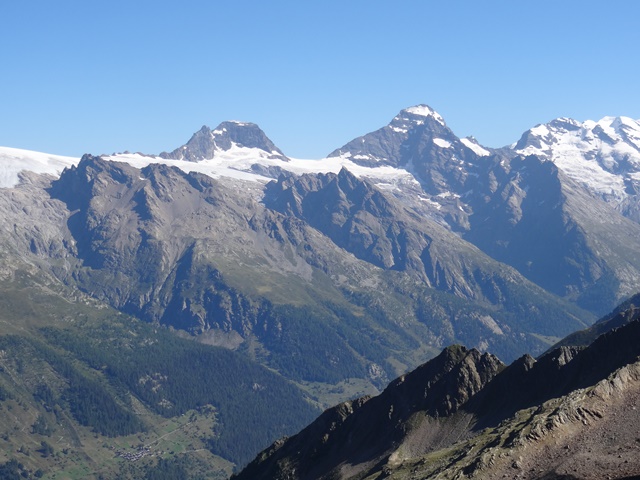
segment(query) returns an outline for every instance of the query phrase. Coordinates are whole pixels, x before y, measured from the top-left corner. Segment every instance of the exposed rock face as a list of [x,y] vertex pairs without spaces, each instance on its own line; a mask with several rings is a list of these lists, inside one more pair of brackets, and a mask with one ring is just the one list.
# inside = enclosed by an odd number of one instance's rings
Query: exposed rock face
[[[333,242],[362,259],[383,268],[411,273],[430,286],[453,293],[457,296],[484,300],[492,304],[500,303],[513,296],[513,290],[522,288],[525,284],[514,272],[498,264],[432,218],[419,215],[396,198],[382,192],[366,180],[357,178],[344,169],[338,174],[303,175],[299,177],[283,176],[268,185],[264,203],[271,208],[302,219],[331,238]],[[543,250],[550,247],[530,235],[532,229],[540,228],[540,224],[527,228],[527,241],[535,245],[536,255],[544,256]],[[570,260],[553,257],[556,263],[550,266],[550,271]],[[496,235],[495,225],[487,236]],[[526,289],[530,294],[536,291],[530,286]],[[539,300],[531,303],[541,305]]]
[[640,320],[635,320],[600,337],[587,348],[561,347],[536,361],[527,355],[506,368],[496,358],[452,346],[430,362],[391,383],[381,395],[339,406],[327,412],[299,434],[268,449],[238,475],[238,479],[300,479],[411,478],[502,478],[506,477],[531,478],[624,478],[640,474],[640,445],[637,440],[640,413],[637,408],[640,397]]
[[553,164],[534,157],[512,159],[507,175],[497,194],[474,203],[474,214],[470,218],[471,228],[464,236],[491,256],[511,265],[532,281],[561,296],[572,299],[584,307],[596,311],[604,306],[608,309],[613,308],[608,298],[625,298],[635,292],[632,279],[636,274],[630,272],[637,270],[636,256],[631,251],[639,225],[623,217],[608,205],[593,198]]
[[427,285],[466,298],[498,304],[511,296],[514,290],[526,289],[529,295],[537,296],[536,287],[525,281],[515,271],[496,262],[433,219],[420,216],[393,197],[385,194],[365,179],[359,179],[345,169],[336,174],[303,175],[299,177],[282,177],[267,185],[264,201],[266,206],[287,215],[299,218],[326,235],[337,245],[363,260],[384,269],[411,273]]

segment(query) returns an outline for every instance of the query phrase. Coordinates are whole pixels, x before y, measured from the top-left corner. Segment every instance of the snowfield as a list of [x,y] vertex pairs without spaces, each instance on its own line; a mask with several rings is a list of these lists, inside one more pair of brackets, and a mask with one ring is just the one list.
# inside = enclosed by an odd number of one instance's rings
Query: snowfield
[[77,164],[79,160],[78,158],[55,155],[26,150],[4,147],[0,147],[0,188],[9,188],[18,184],[20,180],[18,175],[23,171],[29,171],[40,174],[49,174],[57,177],[67,167]]
[[[253,164],[265,167],[277,167],[299,175],[307,173],[338,173],[342,168],[346,168],[356,176],[370,178],[382,183],[395,184],[399,182],[408,182],[417,183],[412,174],[405,170],[386,166],[371,168],[358,165],[349,159],[349,155],[313,160],[291,158],[289,162],[274,158],[269,158],[269,153],[257,148],[247,148],[234,145],[229,150],[219,152],[211,159],[194,162],[166,159],[156,156],[150,156],[137,153],[131,154],[118,154],[103,156],[106,160],[126,163],[137,168],[143,168],[151,164],[163,164],[177,167],[187,173],[192,171],[202,173],[215,178],[225,177],[235,179],[265,183],[273,179],[252,171]],[[0,164],[2,168],[0,175],[0,188],[10,188],[19,184],[19,172],[24,171],[59,176],[64,169],[78,164],[79,158],[59,156],[26,150],[0,147]]]

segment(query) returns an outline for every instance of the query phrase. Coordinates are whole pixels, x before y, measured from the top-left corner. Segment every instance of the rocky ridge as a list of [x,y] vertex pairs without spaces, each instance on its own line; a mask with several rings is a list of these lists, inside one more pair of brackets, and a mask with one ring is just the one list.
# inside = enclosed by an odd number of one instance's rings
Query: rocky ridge
[[634,320],[601,336],[587,347],[561,347],[537,360],[527,355],[506,368],[497,359],[458,347],[452,347],[415,371],[396,380],[378,397],[361,399],[335,407],[294,437],[278,442],[258,456],[236,479],[265,479],[285,478],[294,479],[452,478],[524,478],[528,479],[585,478],[629,478],[640,473],[638,430],[640,418],[637,407],[640,400],[640,368],[639,357],[640,321]]

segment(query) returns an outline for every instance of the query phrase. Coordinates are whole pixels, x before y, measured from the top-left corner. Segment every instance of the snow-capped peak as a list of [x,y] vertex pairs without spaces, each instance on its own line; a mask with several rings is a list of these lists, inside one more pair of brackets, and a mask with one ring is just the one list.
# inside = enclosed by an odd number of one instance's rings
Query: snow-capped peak
[[518,153],[525,155],[535,155],[553,162],[570,177],[582,184],[593,193],[608,201],[620,203],[628,196],[627,191],[629,185],[640,184],[640,122],[627,117],[605,117],[597,121],[589,120],[582,122],[566,118],[558,118],[546,124],[538,125],[523,134],[519,142],[512,147]]
[[445,124],[443,117],[430,107],[424,104],[413,106],[405,109],[400,113],[406,113],[417,116],[424,117],[431,117],[444,126]]
[[[385,127],[402,136],[406,136],[410,131],[417,127],[424,125],[428,122],[431,126],[432,130],[439,131],[446,129],[446,124],[443,118],[437,112],[427,105],[422,104],[410,107],[403,110],[397,115],[393,119],[390,124]],[[435,123],[427,121],[431,118]]]
[[159,155],[163,158],[196,162],[213,158],[223,152],[233,149],[241,148],[262,150],[269,155],[274,155],[284,160],[287,158],[271,141],[259,127],[253,123],[234,121],[221,122],[213,131],[205,126],[195,133],[187,143],[170,153],[164,152]]

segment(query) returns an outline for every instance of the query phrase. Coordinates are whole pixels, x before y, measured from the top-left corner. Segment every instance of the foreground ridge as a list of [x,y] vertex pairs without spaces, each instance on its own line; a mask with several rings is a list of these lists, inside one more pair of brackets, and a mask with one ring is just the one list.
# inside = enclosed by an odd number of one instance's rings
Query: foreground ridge
[[551,479],[626,478],[640,474],[640,360],[640,321],[634,306],[616,315],[627,318],[623,325],[606,332],[586,347],[559,347],[537,360],[526,355],[507,367],[493,356],[457,346],[447,348],[439,356],[410,373],[395,380],[377,397],[354,400],[330,409],[299,434],[277,442],[262,453],[234,479],[345,479],[496,478]]

